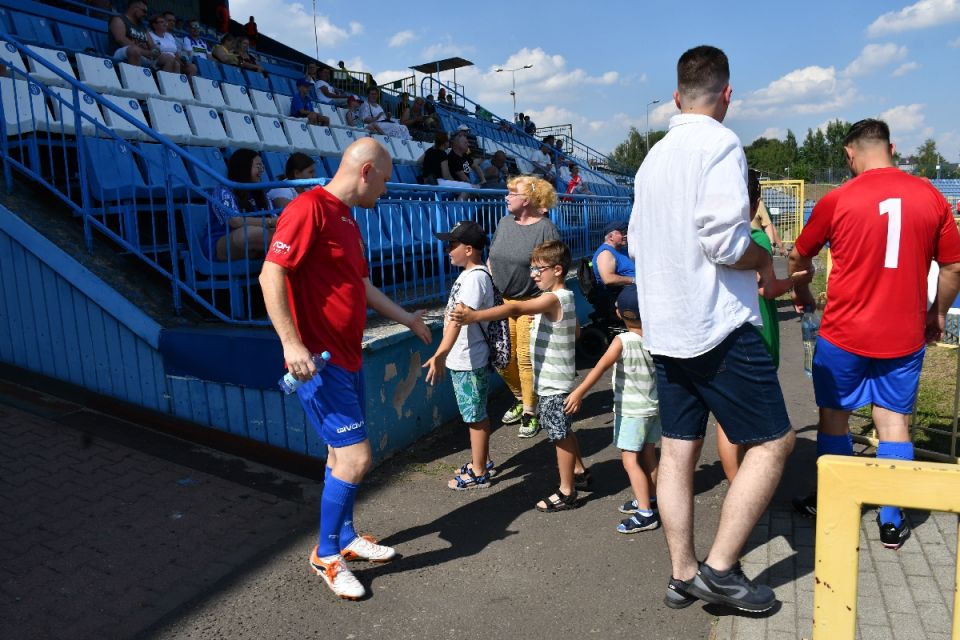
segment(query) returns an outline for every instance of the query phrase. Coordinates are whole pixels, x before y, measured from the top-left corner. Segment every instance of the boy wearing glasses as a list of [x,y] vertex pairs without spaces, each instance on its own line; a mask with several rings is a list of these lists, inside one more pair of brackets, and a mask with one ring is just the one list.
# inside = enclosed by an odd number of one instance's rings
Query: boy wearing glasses
[[[442,341],[434,355],[422,366],[427,370],[425,381],[432,385],[443,379],[445,370],[449,369],[459,410],[463,420],[469,427],[472,459],[460,468],[458,474],[448,482],[448,488],[458,491],[489,488],[491,476],[495,474],[489,455],[490,422],[487,413],[488,381],[490,352],[485,335],[489,330],[489,323],[465,326],[448,318],[445,323]],[[472,309],[488,309],[494,305],[494,286],[490,274],[483,266],[483,250],[487,243],[487,234],[478,223],[466,220],[457,223],[448,233],[434,233],[438,239],[447,243],[446,248],[451,264],[463,269],[451,289],[446,309],[448,314],[460,304]]]
[[552,512],[573,509],[580,506],[575,483],[575,467],[580,453],[570,416],[565,413],[564,406],[568,393],[572,390],[576,373],[575,362],[575,340],[579,332],[573,292],[565,287],[565,278],[571,263],[570,250],[563,242],[554,240],[539,244],[531,253],[530,276],[544,295],[479,311],[470,310],[460,303],[450,314],[450,320],[462,324],[487,322],[525,315],[534,315],[530,333],[535,390],[539,397],[538,410],[542,426],[555,446],[560,482],[556,491],[536,504],[537,511]]

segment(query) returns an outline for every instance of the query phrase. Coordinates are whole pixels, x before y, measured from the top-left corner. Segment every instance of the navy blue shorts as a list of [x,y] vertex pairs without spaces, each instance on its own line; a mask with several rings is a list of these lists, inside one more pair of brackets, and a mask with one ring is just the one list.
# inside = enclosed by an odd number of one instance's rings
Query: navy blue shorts
[[731,442],[737,444],[749,444],[775,440],[784,436],[791,428],[775,366],[757,330],[746,323],[735,330],[717,346],[700,356],[684,359],[655,355],[662,437],[685,440],[695,440],[704,438],[709,413],[713,413]]
[[308,421],[326,444],[334,448],[340,448],[359,443],[367,439],[365,424],[365,390],[362,370],[353,373],[335,365],[327,364],[319,373],[300,387],[297,392]]
[[872,404],[899,414],[907,415],[912,413],[917,394],[921,370],[925,353],[925,347],[910,355],[887,359],[871,358],[850,353],[820,337],[817,341],[813,362],[812,373],[816,402],[819,407],[845,411],[851,411],[868,404]]

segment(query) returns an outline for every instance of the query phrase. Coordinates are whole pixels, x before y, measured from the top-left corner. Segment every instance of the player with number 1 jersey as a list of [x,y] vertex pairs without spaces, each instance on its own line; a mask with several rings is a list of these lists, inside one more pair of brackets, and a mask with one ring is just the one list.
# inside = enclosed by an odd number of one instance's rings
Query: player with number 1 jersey
[[829,277],[829,302],[823,315],[820,336],[845,351],[870,358],[895,358],[914,353],[923,347],[927,295],[927,277],[932,259],[942,264],[960,262],[960,238],[947,201],[929,181],[912,176],[893,166],[868,170],[827,194],[816,205],[795,246],[798,253],[807,258],[815,256],[830,241],[833,267]]

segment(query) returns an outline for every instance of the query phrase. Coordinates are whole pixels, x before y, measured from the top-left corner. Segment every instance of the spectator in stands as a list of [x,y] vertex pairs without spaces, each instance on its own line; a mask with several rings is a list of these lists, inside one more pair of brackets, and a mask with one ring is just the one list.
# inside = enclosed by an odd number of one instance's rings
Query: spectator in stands
[[497,189],[506,189],[506,183],[508,175],[506,157],[505,151],[497,150],[490,159],[485,160],[481,165],[481,169],[486,180],[486,188]]
[[[173,73],[184,73],[191,77],[196,73],[196,67],[188,63],[185,67],[181,58],[181,50],[178,41],[168,30],[169,22],[165,15],[155,15],[150,22],[152,30],[149,35],[154,44],[161,52],[157,66]],[[173,58],[172,62],[166,63],[166,57]]]
[[242,36],[237,41],[237,47],[236,54],[241,68],[246,69],[260,73],[263,73],[263,68],[259,63],[257,59],[249,49],[250,45],[250,41],[246,36]]
[[112,59],[117,62],[126,62],[138,66],[142,65],[172,72],[177,63],[176,57],[162,54],[159,48],[151,41],[148,31],[141,26],[147,14],[147,4],[139,0],[135,0],[129,4],[126,12],[120,15],[114,16],[108,21],[108,28],[110,43],[113,50]]
[[217,25],[217,31],[222,34],[228,34],[230,31],[230,15],[226,0],[221,0],[216,7]]
[[513,130],[510,122],[505,119],[500,119],[498,130],[502,133],[509,133]]
[[424,114],[431,116],[436,116],[436,103],[433,94],[428,94],[425,101],[424,110]]
[[345,116],[345,122],[350,127],[365,128],[360,113],[360,108],[362,104],[361,100],[355,96],[349,95],[347,102],[347,110]]
[[309,90],[313,85],[307,78],[303,78],[297,81],[297,94],[292,97],[290,109],[290,116],[298,118],[306,118],[309,124],[325,126],[329,126],[330,123],[329,118],[319,113],[315,110],[313,102],[309,94]]
[[473,184],[480,186],[485,186],[486,179],[480,165],[479,159],[472,159],[470,152],[468,139],[465,132],[458,131],[453,138],[451,144],[451,149],[446,158],[441,165],[442,177],[446,180],[453,180]]
[[532,174],[536,176],[541,177],[549,182],[554,183],[556,176],[556,171],[551,152],[551,145],[546,142],[542,143],[539,151],[533,154],[531,159],[534,169]]
[[588,185],[583,180],[579,173],[579,166],[573,162],[569,163],[570,178],[567,184],[566,193],[569,194],[578,194],[591,195]]
[[257,25],[255,21],[254,16],[250,16],[248,22],[245,26],[245,32],[251,46],[255,48],[257,47],[259,34]]
[[537,128],[536,124],[531,120],[529,115],[524,115],[524,122],[523,131],[529,135],[535,135]]
[[392,120],[379,103],[380,90],[373,86],[368,92],[366,102],[360,106],[359,113],[361,120],[371,132],[382,134],[409,140],[411,137],[409,132],[405,126]]
[[447,102],[446,98],[447,98],[446,88],[440,88],[437,94],[436,102],[442,106],[446,106]]
[[197,20],[192,20],[189,25],[189,31],[188,35],[184,36],[181,41],[181,50],[192,59],[197,57],[205,59],[209,57],[210,53],[209,47],[205,39],[201,36],[200,29],[200,24]]
[[221,38],[220,43],[214,46],[211,54],[214,59],[222,64],[226,64],[234,66],[239,66],[240,62],[235,50],[236,42],[236,37],[228,33]]
[[[300,152],[292,153],[286,162],[284,174],[278,177],[278,181],[316,179],[316,168],[315,161],[309,156]],[[302,186],[275,187],[266,193],[274,209],[281,209],[285,207],[301,193],[308,189]]]
[[421,173],[420,180],[422,184],[432,185],[436,185],[439,178],[443,178],[442,168],[442,164],[446,161],[449,144],[449,136],[444,132],[436,133],[433,146],[427,149],[423,156],[419,159],[421,166]]
[[413,104],[400,114],[400,122],[408,128],[413,139],[423,141],[427,141],[432,139],[439,126],[439,122],[435,116],[425,114],[425,102],[423,98],[418,96],[414,99]]
[[[167,52],[172,48],[171,45],[175,45],[176,49],[176,55],[181,67],[181,72],[191,78],[197,73],[197,68],[192,62],[193,53],[190,48],[185,46],[183,39],[179,39],[174,36],[174,32],[177,26],[178,20],[173,11],[165,11],[163,16],[167,24],[166,28],[168,41],[167,44],[159,46],[163,52]],[[150,36],[157,38],[156,28]]]
[[349,95],[336,89],[330,84],[331,80],[331,71],[328,67],[324,67],[318,71],[316,63],[311,63],[307,65],[307,77],[312,80],[315,88],[318,101],[325,104],[330,104],[340,107],[346,107]]
[[[242,214],[270,210],[270,204],[262,189],[234,190],[221,186],[216,188],[209,206],[209,221],[204,250],[212,253],[216,260],[220,261],[263,257],[276,226],[277,218],[273,216],[246,216]],[[255,184],[261,181],[264,171],[263,161],[257,152],[249,149],[238,149],[229,157],[227,178],[234,182]]]

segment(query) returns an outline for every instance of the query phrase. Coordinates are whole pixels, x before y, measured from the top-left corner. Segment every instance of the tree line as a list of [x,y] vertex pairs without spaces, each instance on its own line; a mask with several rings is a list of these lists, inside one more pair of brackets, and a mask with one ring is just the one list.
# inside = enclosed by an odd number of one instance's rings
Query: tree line
[[[745,148],[749,166],[772,178],[802,179],[811,182],[839,183],[850,176],[843,149],[843,140],[851,123],[837,119],[828,123],[825,129],[808,129],[803,142],[799,143],[793,131],[788,130],[785,139],[759,137]],[[904,155],[904,150],[898,148],[895,163],[910,165],[916,175],[929,178],[936,178],[938,174],[937,165],[940,164],[940,178],[960,178],[960,172],[956,163],[947,163],[939,152],[933,139],[927,139],[911,154]],[[635,127],[631,127],[626,140],[617,146],[610,155],[612,159],[634,171],[639,167],[647,153],[647,136],[639,132]],[[651,147],[666,135],[665,130],[649,131],[649,143]]]

